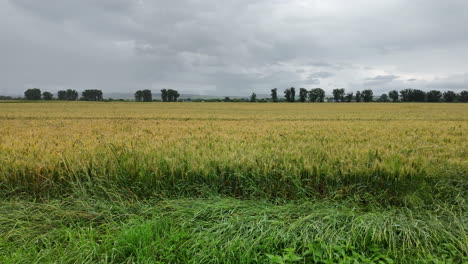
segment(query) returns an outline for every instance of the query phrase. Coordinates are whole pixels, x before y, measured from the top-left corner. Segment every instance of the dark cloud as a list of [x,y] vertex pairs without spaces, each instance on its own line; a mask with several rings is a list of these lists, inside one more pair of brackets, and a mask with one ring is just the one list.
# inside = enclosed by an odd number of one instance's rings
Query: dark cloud
[[316,85],[320,84],[320,80],[318,79],[317,79],[311,78],[313,79],[309,79],[304,82],[304,84],[312,85]]
[[379,75],[374,77],[368,78],[366,78],[365,81],[368,84],[381,84],[391,82],[399,78],[399,76],[393,75]]
[[335,76],[335,74],[330,72],[316,72],[311,74],[310,73],[309,78],[319,78],[323,79],[328,78]]
[[310,66],[323,67],[328,67],[332,68],[333,66],[333,65],[328,63],[322,62],[313,62],[309,63]]
[[405,87],[405,80],[416,79],[410,83],[414,87],[446,86],[461,90],[467,80],[456,74],[465,72],[468,58],[468,19],[468,0],[419,0],[347,1],[333,0],[325,1],[236,0],[177,1],[147,0],[9,0],[0,3],[0,94],[21,94],[25,88],[36,86],[51,90],[66,88],[84,89],[99,88],[111,92],[125,92],[143,88],[159,89],[173,87],[187,93],[212,93],[220,95],[247,95],[251,92],[264,93],[273,87],[289,87],[293,85],[314,85],[322,83],[328,93],[337,86],[352,90],[367,87],[378,89]]

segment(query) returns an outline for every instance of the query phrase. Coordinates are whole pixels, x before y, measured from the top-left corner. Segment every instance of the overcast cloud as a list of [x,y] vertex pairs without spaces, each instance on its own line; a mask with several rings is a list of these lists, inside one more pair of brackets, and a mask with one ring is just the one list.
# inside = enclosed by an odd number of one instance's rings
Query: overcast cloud
[[133,92],[139,89],[149,88],[155,92],[164,88],[172,88],[184,93],[226,95],[248,95],[252,92],[267,94],[271,88],[303,87],[308,88],[321,87],[329,93],[335,88],[344,88],[349,92],[371,87],[375,95],[392,89],[410,88],[452,90],[468,90],[468,1],[464,0],[320,0],[181,0],[177,1],[141,0],[0,0],[0,94],[20,95],[27,88],[37,87],[54,92],[60,89],[71,88],[79,90],[96,88],[108,92]]

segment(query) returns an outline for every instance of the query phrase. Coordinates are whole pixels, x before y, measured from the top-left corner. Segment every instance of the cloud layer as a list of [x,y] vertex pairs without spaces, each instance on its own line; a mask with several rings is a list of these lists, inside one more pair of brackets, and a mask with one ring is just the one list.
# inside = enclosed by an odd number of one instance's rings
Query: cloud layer
[[364,0],[347,1],[333,0],[292,0],[288,1],[274,0],[182,0],[178,1],[144,0],[2,0],[0,7],[0,94],[21,94],[25,88],[38,87],[52,91],[65,88],[83,89],[98,88],[108,92],[130,92],[144,88],[156,90],[164,88],[178,89],[184,93],[230,95],[247,95],[252,92],[269,93],[270,88],[303,87],[307,88],[322,87],[328,92],[338,87],[351,91],[372,88],[376,94],[393,89],[414,88],[468,90],[468,26],[468,1],[464,0],[384,0],[380,1]]

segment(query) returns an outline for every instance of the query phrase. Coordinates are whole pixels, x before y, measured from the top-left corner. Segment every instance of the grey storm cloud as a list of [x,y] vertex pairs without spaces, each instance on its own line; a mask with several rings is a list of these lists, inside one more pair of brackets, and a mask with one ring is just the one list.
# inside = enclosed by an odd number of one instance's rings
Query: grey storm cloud
[[321,84],[328,93],[337,86],[352,90],[373,87],[380,90],[407,86],[410,78],[412,88],[451,87],[455,89],[466,89],[468,52],[468,16],[468,1],[464,0],[384,0],[380,1],[364,0],[347,1],[337,0],[286,1],[276,0],[208,0],[204,1],[190,0],[171,1],[153,0],[10,0],[0,2],[0,94],[19,95],[27,88],[38,87],[52,91],[65,88],[83,89],[98,88],[108,92],[130,92],[143,88],[153,89],[174,88],[184,93],[227,95],[247,95],[252,92],[267,93],[274,87],[309,86]]
[[329,78],[335,76],[335,74],[330,72],[316,72],[311,74],[310,73],[309,78],[323,78],[321,79]]
[[316,85],[320,84],[320,80],[319,79],[311,78],[313,79],[309,79],[304,82],[306,84],[312,85]]
[[365,78],[366,84],[381,84],[391,82],[399,78],[399,76],[391,75],[380,75],[370,78]]

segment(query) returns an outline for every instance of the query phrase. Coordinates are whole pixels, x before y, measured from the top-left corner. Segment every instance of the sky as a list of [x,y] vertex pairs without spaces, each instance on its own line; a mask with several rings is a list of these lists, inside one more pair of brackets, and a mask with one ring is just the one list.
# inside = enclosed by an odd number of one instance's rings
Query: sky
[[457,91],[468,90],[468,0],[265,0],[82,0],[0,0],[0,95],[22,95],[25,89],[36,87],[53,92],[63,89],[99,89],[109,93],[131,93],[140,89],[151,89],[154,93],[164,88],[175,89],[184,94],[231,96],[247,96],[254,92],[258,94],[269,94],[272,87],[282,90],[291,86],[310,89],[319,87],[329,93],[336,88],[344,88],[348,92],[371,88],[376,95],[395,89],[450,90]]

